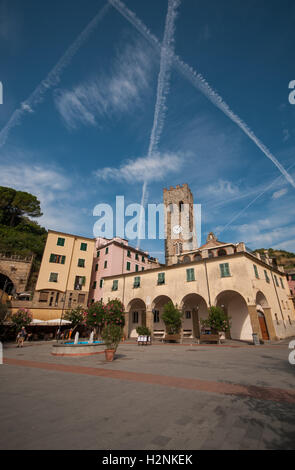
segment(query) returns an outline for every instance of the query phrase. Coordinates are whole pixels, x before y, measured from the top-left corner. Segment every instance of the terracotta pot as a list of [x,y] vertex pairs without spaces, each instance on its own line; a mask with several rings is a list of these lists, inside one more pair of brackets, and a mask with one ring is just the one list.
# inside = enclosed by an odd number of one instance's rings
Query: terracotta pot
[[106,361],[110,361],[109,362],[113,361],[115,353],[115,349],[106,349],[105,352]]

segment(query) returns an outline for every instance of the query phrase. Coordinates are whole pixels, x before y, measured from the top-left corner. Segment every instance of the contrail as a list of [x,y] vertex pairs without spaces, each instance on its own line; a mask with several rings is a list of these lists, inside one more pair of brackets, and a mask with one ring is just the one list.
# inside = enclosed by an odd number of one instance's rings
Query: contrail
[[[148,158],[154,156],[157,150],[158,145],[163,129],[167,107],[166,106],[166,99],[169,92],[169,88],[171,75],[171,67],[173,55],[174,43],[175,23],[177,15],[177,9],[180,3],[180,0],[168,0],[168,9],[166,17],[163,41],[161,47],[160,69],[158,77],[157,94],[154,115],[154,119],[150,139],[148,151]],[[142,189],[141,208],[139,226],[138,249],[139,247],[142,234],[142,227],[144,214],[144,210],[147,200],[147,180],[145,180]]]
[[19,124],[20,120],[25,114],[34,112],[34,107],[42,101],[45,94],[48,90],[58,84],[61,75],[63,71],[69,64],[74,56],[89,37],[103,17],[104,17],[110,6],[108,2],[89,23],[72,44],[46,77],[36,88],[28,98],[28,99],[21,103],[21,106],[13,112],[12,116],[4,127],[0,132],[0,148],[4,145],[12,128]]
[[[269,185],[259,194],[252,200],[237,214],[223,227],[221,231],[218,232],[219,235],[227,228],[241,215],[251,206],[255,203],[257,199],[258,199],[264,194],[272,187],[281,179],[283,175],[281,175],[274,180],[273,180],[271,184]],[[290,166],[289,166],[287,170],[289,171],[293,166],[294,168],[295,163]]]
[[[175,67],[186,79],[190,81],[193,86],[200,91],[217,107],[235,123],[255,144],[265,155],[269,159],[270,159],[283,175],[290,184],[295,188],[295,183],[293,179],[277,159],[261,141],[241,118],[231,110],[229,106],[217,92],[213,90],[213,89],[202,75],[198,73],[190,66],[173,53],[172,59]],[[136,15],[129,9],[125,5],[121,0],[108,0],[112,5],[115,8],[139,31],[158,52],[161,50],[161,45],[159,41]]]

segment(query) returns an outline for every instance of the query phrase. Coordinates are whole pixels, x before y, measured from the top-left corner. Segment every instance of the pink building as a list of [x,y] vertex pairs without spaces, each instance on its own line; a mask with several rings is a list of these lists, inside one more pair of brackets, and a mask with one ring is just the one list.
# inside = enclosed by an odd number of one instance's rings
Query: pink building
[[294,304],[295,304],[295,271],[294,269],[292,270],[286,270],[287,272],[287,277],[288,285],[290,289],[290,293]]
[[89,297],[89,304],[102,299],[103,297],[103,279],[105,276],[109,276],[127,273],[131,272],[138,273],[142,271],[160,266],[157,259],[150,257],[148,253],[129,246],[127,240],[116,237],[112,239],[98,238],[97,237],[96,242],[91,281]]

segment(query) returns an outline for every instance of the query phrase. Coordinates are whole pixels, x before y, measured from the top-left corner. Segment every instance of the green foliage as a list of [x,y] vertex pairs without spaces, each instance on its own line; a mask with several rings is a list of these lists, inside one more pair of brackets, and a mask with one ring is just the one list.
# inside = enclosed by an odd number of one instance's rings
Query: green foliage
[[4,303],[0,303],[0,325],[2,325],[5,321],[8,315],[8,306]]
[[218,332],[226,332],[230,330],[230,319],[226,314],[221,307],[217,307],[213,306],[209,308],[209,315],[207,319],[201,319],[200,321],[202,326],[211,328],[211,330]]
[[115,324],[109,323],[104,326],[102,330],[101,337],[105,344],[107,349],[114,349],[116,350],[122,338],[123,331],[121,326],[117,324]]
[[164,307],[164,311],[162,315],[162,319],[165,324],[167,330],[167,334],[173,335],[179,333],[181,328],[183,314],[182,313],[177,307],[175,307],[172,301],[169,301]]
[[0,222],[5,225],[14,226],[18,225],[22,219],[23,216],[38,217],[43,216],[40,208],[40,203],[36,196],[26,192],[14,190],[15,189],[0,186]]
[[75,328],[82,324],[84,322],[84,318],[85,310],[83,307],[79,306],[77,308],[66,312],[64,316],[64,319],[71,322],[73,328]]
[[151,331],[145,326],[139,326],[136,328],[136,332],[137,332],[139,336],[151,336]]
[[95,302],[90,305],[86,313],[86,315],[84,315],[84,324],[92,328],[101,328],[104,323],[105,310],[105,306],[100,300],[99,302]]
[[15,331],[20,331],[23,326],[25,327],[29,325],[32,321],[32,316],[29,310],[21,308],[15,313],[10,315],[9,319],[13,325],[13,327],[17,330]]

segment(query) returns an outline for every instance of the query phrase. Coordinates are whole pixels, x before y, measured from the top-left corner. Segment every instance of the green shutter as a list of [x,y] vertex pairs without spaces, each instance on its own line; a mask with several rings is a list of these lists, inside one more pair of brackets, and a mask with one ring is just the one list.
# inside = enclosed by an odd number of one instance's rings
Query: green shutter
[[164,284],[165,282],[165,273],[158,273],[158,284]]
[[56,255],[52,254],[51,253],[49,262],[55,262],[55,256]]
[[138,276],[134,278],[134,287],[140,287],[140,277]]
[[103,279],[101,279],[100,282],[100,288],[104,287],[103,286]]
[[195,279],[194,272],[194,268],[190,268],[186,270],[187,278],[188,283],[190,281],[194,281]]
[[220,267],[221,277],[228,277],[230,276],[229,263],[222,263],[224,264],[220,264]]
[[113,284],[112,289],[113,291],[118,290],[118,280],[113,280]]
[[61,263],[61,264],[65,264],[65,262],[66,256],[62,256]]
[[80,250],[83,251],[87,251],[87,243],[81,243]]
[[95,271],[98,271],[98,264],[96,264],[95,269]]
[[64,238],[58,237],[57,244],[59,246],[64,246],[65,240]]
[[257,278],[259,278],[257,266],[255,265],[253,265],[255,274],[256,279]]
[[127,270],[130,271],[130,262],[127,262]]

